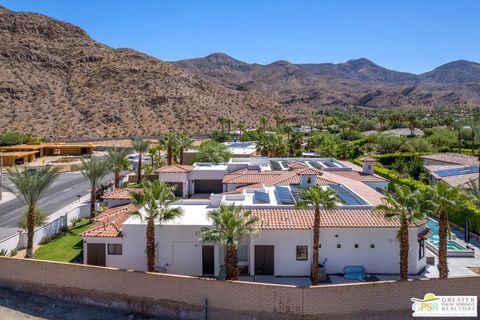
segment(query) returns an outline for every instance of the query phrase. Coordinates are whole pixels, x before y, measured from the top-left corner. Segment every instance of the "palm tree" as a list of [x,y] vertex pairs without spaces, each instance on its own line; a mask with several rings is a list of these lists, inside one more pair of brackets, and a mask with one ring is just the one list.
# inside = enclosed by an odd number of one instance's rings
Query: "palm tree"
[[223,117],[218,117],[217,119],[217,123],[218,121],[221,125],[221,129],[222,135],[224,134],[224,130],[225,118]]
[[260,155],[263,157],[268,156],[269,140],[267,135],[263,133],[260,133],[259,141],[257,143],[256,147],[258,152],[260,152]]
[[161,159],[161,155],[162,145],[160,144],[155,144],[157,145],[150,146],[148,150],[149,157],[151,158],[152,163],[152,168],[156,169],[157,168],[159,167],[162,160]]
[[89,183],[91,188],[91,195],[90,199],[91,203],[90,212],[90,222],[94,217],[95,213],[96,197],[96,191],[104,177],[106,177],[111,170],[111,163],[110,159],[93,158],[91,159],[81,159],[82,165],[83,166],[82,173],[83,175]]
[[302,152],[303,136],[304,135],[300,132],[293,132],[292,136],[291,137],[288,141],[289,149],[289,156],[301,156]]
[[449,187],[445,182],[440,181],[434,187],[428,188],[429,196],[428,203],[430,207],[429,211],[437,217],[439,227],[438,234],[439,238],[438,259],[439,260],[438,269],[440,278],[448,278],[447,250],[447,236],[449,232],[448,219],[448,214],[457,212],[462,209],[465,202],[470,198],[463,189],[457,187],[453,188]]
[[260,121],[262,127],[262,131],[265,132],[266,130],[266,126],[268,122],[268,119],[266,117],[262,117],[261,116]]
[[208,162],[217,163],[226,162],[230,159],[231,155],[227,146],[221,143],[212,140],[208,140],[201,143],[198,149],[198,154],[195,160],[197,162]]
[[143,154],[147,152],[149,147],[149,141],[140,139],[133,139],[132,142],[133,149],[137,152],[139,156],[139,160],[138,164],[137,173],[138,178],[137,181],[140,184],[142,181],[142,160]]
[[256,224],[259,219],[252,215],[252,211],[245,210],[240,206],[236,206],[233,204],[228,206],[222,205],[216,210],[210,211],[208,215],[213,222],[213,227],[202,227],[201,232],[201,237],[204,242],[213,242],[223,246],[226,248],[225,264],[226,268],[226,280],[238,280],[239,276],[238,267],[238,259],[237,252],[239,239],[243,236],[251,235],[257,232]]
[[408,280],[409,258],[409,224],[424,217],[423,211],[421,205],[422,194],[418,191],[412,191],[409,187],[393,184],[392,187],[392,192],[389,192],[388,196],[382,200],[383,204],[376,206],[375,209],[378,210],[383,211],[387,218],[398,218],[400,222],[400,227],[397,238],[400,242],[400,280]]
[[239,133],[239,141],[242,141],[243,139],[243,133],[245,129],[245,124],[242,122],[241,121],[238,125]]
[[480,207],[480,180],[478,181],[471,180],[468,184],[469,189],[468,190],[473,199],[472,199],[475,203],[476,205]]
[[289,125],[288,125],[284,127],[284,131],[287,135],[287,141],[290,141],[290,137],[293,132],[293,128]]
[[380,126],[380,130],[383,131],[384,131],[385,125],[385,119],[386,121],[385,115],[381,113],[382,114],[379,114],[377,118],[379,122]]
[[155,235],[155,223],[161,224],[162,222],[171,221],[183,215],[182,209],[177,207],[172,207],[172,205],[176,200],[174,193],[175,187],[164,184],[157,181],[151,182],[148,181],[144,183],[143,192],[130,192],[132,199],[132,203],[138,207],[143,207],[143,212],[137,210],[133,215],[138,217],[143,221],[147,221],[146,236],[146,244],[147,266],[148,272],[154,272],[156,268]]
[[191,147],[193,144],[194,140],[186,133],[179,133],[177,137],[177,144],[179,152],[179,164],[183,164],[184,151]]
[[410,130],[410,136],[412,136],[412,138],[415,134],[415,129],[417,125],[417,118],[415,114],[409,114],[407,118],[408,124],[408,126]]
[[337,207],[338,199],[335,192],[331,188],[324,189],[319,186],[314,186],[307,189],[299,189],[299,200],[296,204],[296,208],[307,208],[313,205],[314,209],[313,241],[313,252],[312,285],[319,285],[319,274],[318,270],[319,260],[319,251],[320,229],[320,206],[326,209],[332,209]]
[[233,120],[232,120],[228,118],[224,119],[224,121],[227,126],[228,134],[230,134],[231,130],[231,125],[233,124]]
[[38,203],[47,190],[58,177],[57,170],[52,168],[43,168],[35,171],[26,170],[22,172],[18,171],[18,169],[9,169],[7,170],[10,177],[10,180],[16,188],[13,192],[19,200],[23,201],[26,206],[27,216],[27,245],[25,258],[33,258],[33,241],[36,217]]
[[167,151],[167,164],[170,165],[172,164],[175,151],[175,150],[178,146],[177,139],[178,141],[178,135],[174,133],[166,133],[165,135],[164,133],[161,143]]
[[126,170],[130,167],[130,163],[127,158],[130,150],[124,149],[113,148],[107,150],[109,160],[111,164],[111,168],[114,172],[114,182],[115,188],[119,188],[120,184],[120,171]]

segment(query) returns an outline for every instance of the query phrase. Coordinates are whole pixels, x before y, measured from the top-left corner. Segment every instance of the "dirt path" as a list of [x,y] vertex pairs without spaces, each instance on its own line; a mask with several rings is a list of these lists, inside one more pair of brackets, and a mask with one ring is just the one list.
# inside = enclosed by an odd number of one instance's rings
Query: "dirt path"
[[109,319],[120,320],[167,319],[165,318],[152,317],[124,312],[105,308],[70,303],[35,295],[28,294],[8,289],[0,288],[0,320],[23,320],[27,319],[32,320],[42,319],[69,320],[98,320]]

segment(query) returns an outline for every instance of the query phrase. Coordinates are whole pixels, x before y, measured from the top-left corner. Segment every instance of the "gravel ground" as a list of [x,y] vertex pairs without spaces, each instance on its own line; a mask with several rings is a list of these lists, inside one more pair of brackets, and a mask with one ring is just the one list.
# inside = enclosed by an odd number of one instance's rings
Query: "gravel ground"
[[163,319],[161,318],[129,313],[116,310],[92,306],[74,304],[36,295],[16,291],[8,289],[0,288],[0,320],[22,320],[26,319],[33,320],[39,319],[80,320],[104,320],[102,319],[126,320]]

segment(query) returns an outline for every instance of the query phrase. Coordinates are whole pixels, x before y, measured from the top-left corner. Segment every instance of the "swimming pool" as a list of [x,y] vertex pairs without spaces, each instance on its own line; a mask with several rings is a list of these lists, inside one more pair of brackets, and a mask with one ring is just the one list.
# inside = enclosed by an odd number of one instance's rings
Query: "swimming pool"
[[[459,243],[453,240],[447,240],[447,256],[453,256],[474,257],[474,251],[468,249]],[[427,240],[426,245],[427,243],[427,248],[433,252],[438,255],[439,238],[438,233],[438,223],[432,219],[428,219],[427,226],[430,230],[432,234]]]

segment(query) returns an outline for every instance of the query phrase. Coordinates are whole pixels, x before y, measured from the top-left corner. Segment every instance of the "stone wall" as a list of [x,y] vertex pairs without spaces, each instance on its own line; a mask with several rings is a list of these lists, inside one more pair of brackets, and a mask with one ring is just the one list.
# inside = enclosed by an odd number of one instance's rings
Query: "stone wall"
[[146,273],[82,265],[0,257],[0,286],[37,293],[74,302],[99,305],[132,311],[165,315],[173,318],[190,319],[247,319],[251,318],[272,319],[360,319],[364,318],[377,319],[400,319],[411,318],[411,297],[422,298],[426,292],[431,292],[440,295],[478,295],[480,291],[480,277],[469,277],[401,282],[393,281],[338,285],[326,285],[309,288],[241,282],[228,282],[173,275]]

